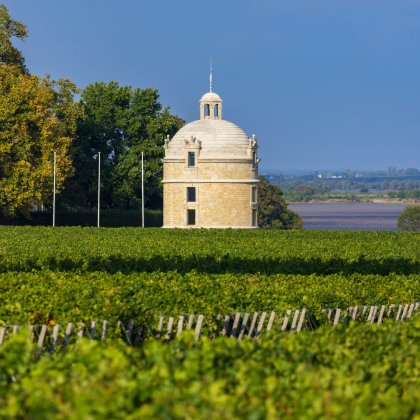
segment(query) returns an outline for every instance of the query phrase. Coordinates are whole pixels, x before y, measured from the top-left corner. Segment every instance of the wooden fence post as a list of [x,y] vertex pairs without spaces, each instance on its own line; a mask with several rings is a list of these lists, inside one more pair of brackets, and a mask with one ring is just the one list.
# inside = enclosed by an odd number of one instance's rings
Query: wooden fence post
[[0,331],[0,345],[2,345],[3,344],[6,332],[6,328],[1,328]]
[[230,315],[226,315],[225,317],[224,324],[222,331],[222,336],[226,336],[228,333],[230,317]]
[[260,319],[254,339],[258,339],[259,338],[264,325],[265,319],[267,315],[267,312],[263,312]]
[[409,306],[407,303],[404,307],[404,309],[401,319],[401,321],[405,321],[406,314]]
[[383,317],[386,307],[385,305],[382,305],[381,310],[379,315],[377,324],[380,325],[383,321]]
[[352,320],[356,320],[358,309],[360,307],[356,306],[353,308],[352,319]]
[[271,330],[273,326],[276,313],[273,310],[270,315],[269,321],[267,327],[267,331],[270,331]]
[[177,335],[178,337],[181,333],[183,329],[184,317],[185,319],[185,317],[181,315],[179,318],[177,329]]
[[338,325],[341,313],[341,309],[339,308],[335,310],[337,311],[336,312],[333,325],[334,326]]
[[95,331],[96,327],[96,321],[92,321],[91,323],[91,327],[89,335],[89,339],[91,342],[94,338]]
[[109,322],[108,321],[104,321],[103,323],[103,327],[101,339],[104,340],[106,339],[107,335]]
[[303,308],[301,314],[301,315],[297,329],[297,332],[300,332],[302,328],[306,313],[306,308]]
[[69,343],[70,340],[70,336],[72,331],[73,325],[72,323],[68,323],[67,326],[66,331],[64,336],[63,349],[66,348]]
[[255,327],[258,317],[258,312],[255,312],[251,323],[250,329],[248,335],[248,337],[251,337],[253,333],[253,331]]
[[238,341],[242,340],[245,332],[246,326],[250,316],[247,312],[244,316],[240,332],[238,339]]
[[197,322],[195,331],[195,335],[194,340],[197,341],[198,341],[200,337],[200,333],[204,317],[203,315],[199,315]]
[[43,343],[46,335],[47,329],[48,327],[46,325],[42,325],[41,330],[38,341],[37,345],[40,349],[41,348],[43,347]]
[[291,327],[291,331],[294,331],[296,329],[297,321],[299,316],[300,310],[296,310],[293,318]]
[[231,338],[234,338],[236,335],[240,319],[241,315],[239,312],[237,312],[235,317],[231,333]]
[[398,305],[399,308],[397,313],[396,320],[397,321],[399,320],[403,306],[404,305]]
[[58,334],[60,326],[59,324],[56,324],[53,329],[52,338],[51,336],[50,352],[52,355],[55,351],[55,349],[57,341]]
[[174,318],[172,317],[170,317],[168,321],[168,326],[167,333],[165,338],[168,342],[171,338],[172,331],[174,320]]
[[282,332],[286,331],[290,315],[291,315],[291,310],[287,310],[286,312],[286,316],[285,316],[281,330],[281,332]]
[[187,327],[188,330],[192,329],[195,315],[194,316],[193,314],[189,316],[189,319]]
[[156,339],[160,340],[159,339],[161,338],[161,334],[163,327],[163,325],[165,317],[163,316],[162,315],[159,319],[158,329],[158,333],[156,337]]

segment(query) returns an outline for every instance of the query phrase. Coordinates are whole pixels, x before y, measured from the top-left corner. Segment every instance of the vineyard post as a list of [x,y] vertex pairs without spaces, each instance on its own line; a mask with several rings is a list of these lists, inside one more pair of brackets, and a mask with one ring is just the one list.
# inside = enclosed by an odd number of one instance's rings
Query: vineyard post
[[56,182],[56,152],[54,152],[54,178],[53,195],[53,228],[55,225],[55,210],[56,200],[55,196]]
[[100,225],[100,172],[101,168],[100,163],[101,163],[100,158],[101,153],[99,151],[98,153],[98,213],[97,226],[99,229]]
[[143,161],[143,151],[142,153],[142,228],[144,228],[144,176],[143,174],[144,170]]

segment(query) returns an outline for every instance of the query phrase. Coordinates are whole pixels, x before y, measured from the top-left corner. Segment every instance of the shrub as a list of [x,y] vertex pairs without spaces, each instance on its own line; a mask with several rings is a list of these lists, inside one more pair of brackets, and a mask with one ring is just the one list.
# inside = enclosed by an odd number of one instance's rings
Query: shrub
[[399,216],[397,226],[400,229],[404,231],[419,232],[420,230],[420,207],[416,206],[407,206],[401,215]]

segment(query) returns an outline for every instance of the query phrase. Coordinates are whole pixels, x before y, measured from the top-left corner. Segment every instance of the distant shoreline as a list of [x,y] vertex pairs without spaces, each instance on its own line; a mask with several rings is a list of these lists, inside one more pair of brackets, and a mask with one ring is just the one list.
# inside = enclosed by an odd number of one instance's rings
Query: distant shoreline
[[290,201],[286,200],[288,204],[309,204],[320,203],[329,204],[333,203],[364,204],[374,203],[379,204],[388,205],[386,204],[415,205],[420,205],[420,203],[413,200],[403,200],[399,201],[395,200],[391,201],[387,200],[377,199],[368,200],[354,201],[342,199],[330,199],[328,200],[311,200],[306,202],[302,201]]

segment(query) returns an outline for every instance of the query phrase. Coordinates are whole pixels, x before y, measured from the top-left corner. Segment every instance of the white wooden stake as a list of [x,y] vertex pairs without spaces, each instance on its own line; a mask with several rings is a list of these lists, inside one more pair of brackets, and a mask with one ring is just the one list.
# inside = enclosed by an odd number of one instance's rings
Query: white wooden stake
[[100,157],[101,153],[99,151],[98,153],[98,215],[97,226],[99,229],[100,225],[100,180],[101,162]]
[[54,178],[53,195],[53,226],[55,226],[55,213],[56,199],[55,195],[56,185],[56,152],[54,152]]
[[197,322],[195,331],[195,335],[194,340],[197,341],[199,340],[200,336],[201,329],[204,318],[204,316],[203,315],[199,315]]

